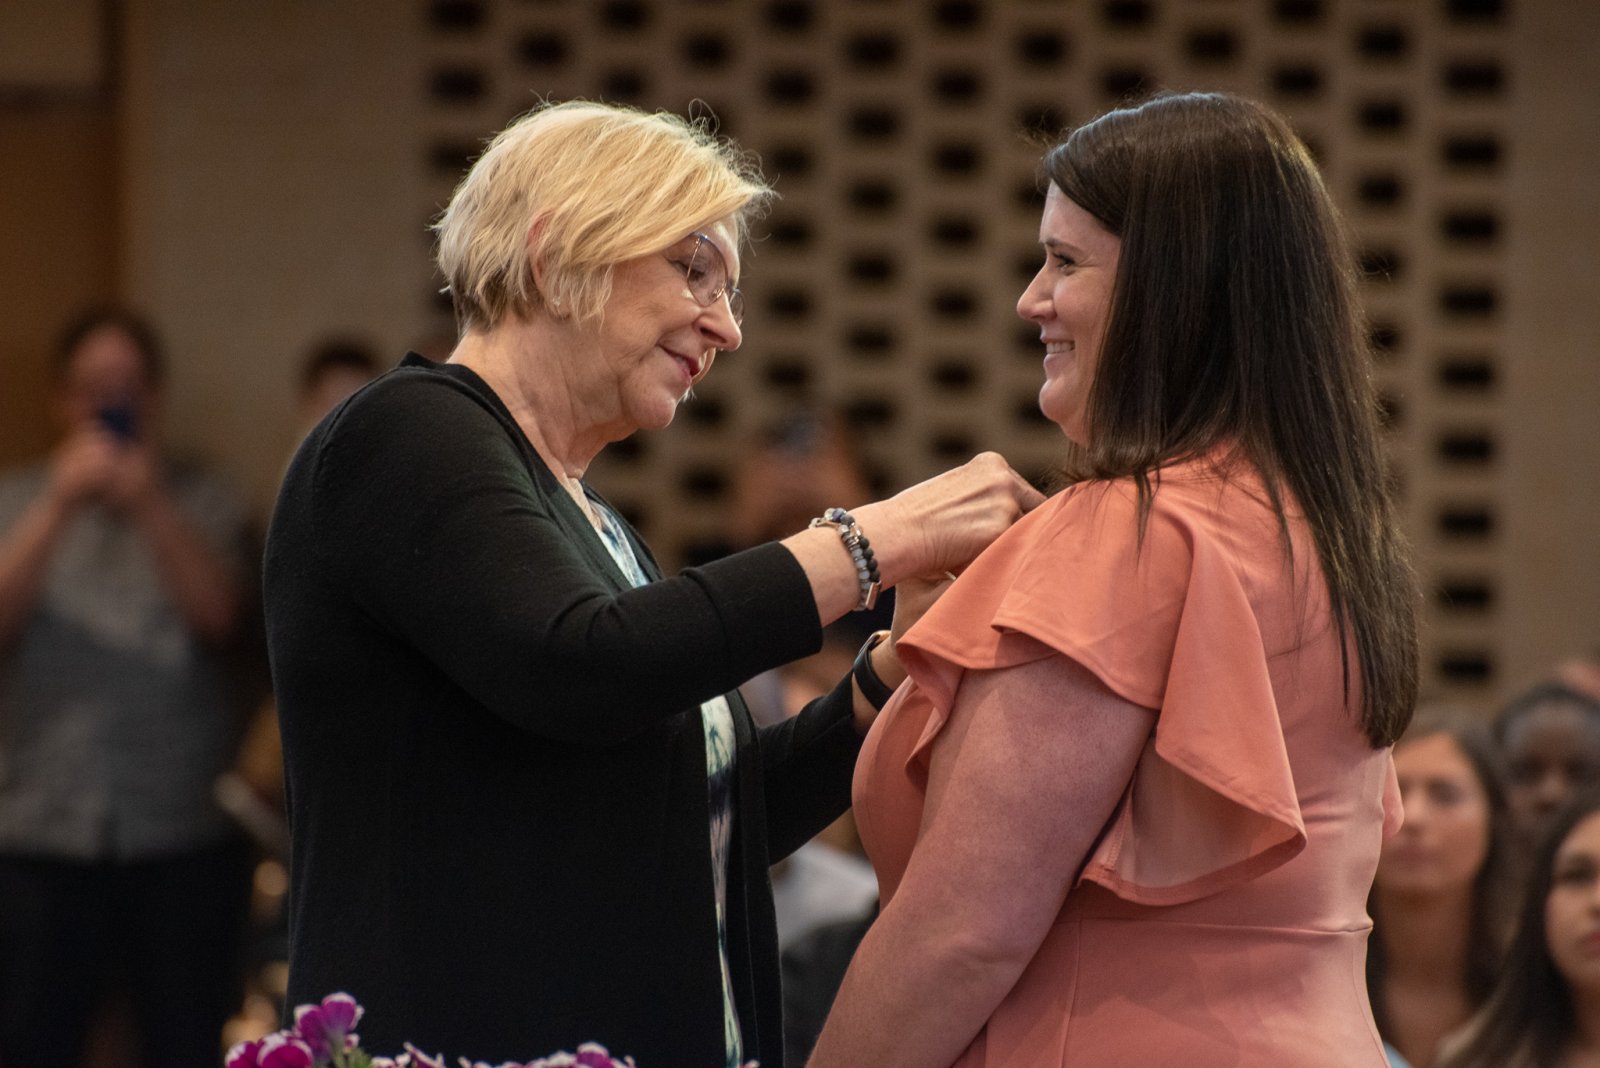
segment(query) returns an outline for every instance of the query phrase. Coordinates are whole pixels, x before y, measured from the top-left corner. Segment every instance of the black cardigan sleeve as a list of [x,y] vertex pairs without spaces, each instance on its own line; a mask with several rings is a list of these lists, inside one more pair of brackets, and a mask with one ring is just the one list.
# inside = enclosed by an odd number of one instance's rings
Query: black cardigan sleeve
[[542,478],[527,444],[473,391],[423,371],[394,373],[357,396],[313,440],[313,542],[329,572],[342,577],[352,599],[376,624],[428,659],[478,702],[524,730],[557,740],[591,744],[617,743],[733,687],[760,671],[814,651],[821,643],[820,622],[805,574],[790,552],[777,545],[762,546],[636,589],[618,590],[608,583],[558,516],[560,487]]
[[766,834],[773,861],[791,854],[850,807],[853,768],[863,741],[853,722],[853,679],[848,673],[830,692],[813,700],[797,715],[759,730],[766,804]]

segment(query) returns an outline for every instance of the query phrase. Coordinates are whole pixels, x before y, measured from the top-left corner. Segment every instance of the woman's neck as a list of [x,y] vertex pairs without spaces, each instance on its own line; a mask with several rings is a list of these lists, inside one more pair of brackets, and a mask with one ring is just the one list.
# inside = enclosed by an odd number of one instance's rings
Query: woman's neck
[[1378,936],[1382,938],[1389,981],[1401,980],[1409,984],[1445,987],[1462,985],[1471,933],[1472,913],[1472,892],[1470,886],[1442,895],[1405,895],[1378,893],[1379,927]]
[[599,358],[578,329],[568,322],[540,319],[529,323],[510,318],[490,331],[468,331],[448,360],[469,367],[485,381],[502,401],[538,455],[571,492],[576,489],[593,458],[609,443],[626,436],[628,431],[618,418],[601,415],[606,408],[604,384],[591,372]]
[[1600,1065],[1600,990],[1588,990],[1573,988],[1571,994],[1575,1019],[1575,1032],[1569,1046],[1570,1055],[1566,1063],[1574,1065]]

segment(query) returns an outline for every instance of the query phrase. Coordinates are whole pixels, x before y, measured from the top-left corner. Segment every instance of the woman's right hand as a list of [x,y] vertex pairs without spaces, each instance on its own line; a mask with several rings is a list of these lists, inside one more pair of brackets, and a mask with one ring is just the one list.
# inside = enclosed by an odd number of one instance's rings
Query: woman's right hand
[[[1024,514],[1045,499],[995,453],[983,453],[962,466],[925,481],[883,501],[849,509],[872,549],[883,589],[913,578],[939,579],[959,571]],[[810,579],[821,623],[827,624],[855,608],[861,594],[858,575],[835,530],[813,527],[783,540]]]
[[873,548],[885,587],[911,577],[933,577],[960,571],[1024,514],[1046,498],[1015,472],[999,454],[987,451],[958,467],[911,487],[886,500],[851,510]]

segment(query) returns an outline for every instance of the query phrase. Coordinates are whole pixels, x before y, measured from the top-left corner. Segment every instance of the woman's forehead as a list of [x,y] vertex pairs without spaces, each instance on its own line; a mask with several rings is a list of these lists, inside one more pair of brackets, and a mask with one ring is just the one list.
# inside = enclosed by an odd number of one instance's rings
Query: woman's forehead
[[1594,812],[1580,819],[1568,834],[1557,853],[1558,860],[1576,855],[1587,855],[1592,857],[1600,852],[1600,812]]
[[1507,726],[1505,735],[1507,748],[1523,750],[1574,747],[1587,750],[1600,749],[1600,718],[1578,701],[1552,699],[1526,709]]
[[699,231],[707,237],[722,255],[732,274],[736,277],[738,272],[738,227],[731,216],[716,221]]

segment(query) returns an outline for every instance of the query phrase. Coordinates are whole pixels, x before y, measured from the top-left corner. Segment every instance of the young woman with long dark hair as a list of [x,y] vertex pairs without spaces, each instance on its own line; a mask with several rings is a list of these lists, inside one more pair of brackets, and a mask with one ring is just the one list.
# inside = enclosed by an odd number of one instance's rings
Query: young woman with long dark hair
[[869,736],[855,774],[856,817],[882,887],[883,909],[851,967],[812,1065],[1042,1066],[1119,1064],[1381,1066],[1385,1059],[1361,980],[1369,923],[1364,907],[1384,832],[1400,815],[1390,747],[1408,723],[1416,692],[1415,583],[1386,486],[1368,353],[1351,258],[1333,205],[1307,150],[1278,114],[1229,94],[1182,94],[1114,111],[1077,130],[1044,157],[1048,191],[1039,231],[1044,263],[1017,305],[1042,340],[1041,409],[1072,443],[1069,487],[1028,515],[973,563],[898,646],[910,676]]
[[1413,1068],[1428,1068],[1435,1063],[1441,1044],[1484,1004],[1497,978],[1505,950],[1517,868],[1499,756],[1486,733],[1441,710],[1414,724],[1394,750],[1405,820],[1400,832],[1385,841],[1368,907],[1375,923],[1367,958],[1368,989],[1379,1030]]
[[1587,1068],[1600,1064],[1600,795],[1589,791],[1556,818],[1535,857],[1517,927],[1494,993],[1462,1044],[1445,1059],[1440,1068]]

